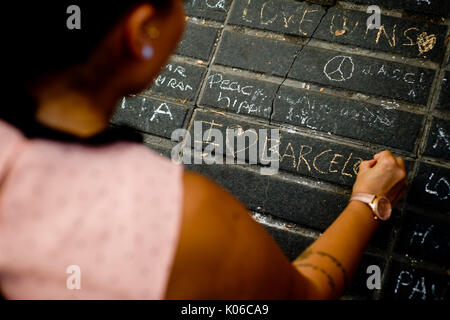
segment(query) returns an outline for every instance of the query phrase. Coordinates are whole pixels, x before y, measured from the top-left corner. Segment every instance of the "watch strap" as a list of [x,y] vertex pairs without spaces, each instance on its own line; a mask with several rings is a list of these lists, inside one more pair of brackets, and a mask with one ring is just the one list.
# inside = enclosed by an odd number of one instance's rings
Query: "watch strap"
[[377,195],[365,193],[355,193],[351,195],[350,201],[354,201],[355,200],[363,202],[369,204],[373,201],[376,196]]

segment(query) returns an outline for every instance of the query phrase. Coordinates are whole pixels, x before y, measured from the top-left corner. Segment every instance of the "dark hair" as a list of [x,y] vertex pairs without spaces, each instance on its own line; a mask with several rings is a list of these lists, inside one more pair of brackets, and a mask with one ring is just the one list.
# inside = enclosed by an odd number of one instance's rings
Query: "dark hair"
[[[2,58],[3,67],[2,71],[3,77],[7,84],[3,88],[3,100],[0,109],[0,118],[21,129],[26,134],[27,129],[34,121],[35,105],[31,97],[26,91],[26,87],[34,80],[43,74],[64,69],[81,63],[86,60],[100,42],[119,19],[139,4],[147,2],[162,10],[166,9],[173,2],[169,0],[132,0],[128,1],[114,0],[66,0],[50,1],[46,0],[26,1],[13,0],[6,8],[2,8],[1,21],[3,37],[1,41],[6,58]],[[81,11],[81,30],[68,30],[67,25],[67,20],[71,14],[67,12],[70,5],[78,5]]]

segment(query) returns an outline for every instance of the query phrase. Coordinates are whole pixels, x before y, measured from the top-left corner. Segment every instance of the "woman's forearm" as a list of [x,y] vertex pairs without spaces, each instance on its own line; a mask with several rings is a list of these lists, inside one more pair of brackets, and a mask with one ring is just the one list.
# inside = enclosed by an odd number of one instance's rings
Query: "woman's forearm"
[[[307,297],[313,299],[330,299],[337,298],[344,292],[345,288],[349,283],[358,265],[364,251],[369,241],[380,224],[374,220],[371,209],[364,203],[357,201],[352,201],[330,227],[292,263],[300,274],[309,281],[310,285],[308,289]],[[305,296],[305,289],[303,284],[303,287],[295,286],[301,296]]]

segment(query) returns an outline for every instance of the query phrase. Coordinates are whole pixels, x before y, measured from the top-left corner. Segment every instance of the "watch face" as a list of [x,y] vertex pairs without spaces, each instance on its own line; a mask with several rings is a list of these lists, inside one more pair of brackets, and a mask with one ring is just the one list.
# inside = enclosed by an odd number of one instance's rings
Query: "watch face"
[[377,207],[376,212],[377,210],[377,216],[382,220],[386,220],[390,217],[392,209],[390,202],[387,198],[381,197],[380,197],[377,202]]

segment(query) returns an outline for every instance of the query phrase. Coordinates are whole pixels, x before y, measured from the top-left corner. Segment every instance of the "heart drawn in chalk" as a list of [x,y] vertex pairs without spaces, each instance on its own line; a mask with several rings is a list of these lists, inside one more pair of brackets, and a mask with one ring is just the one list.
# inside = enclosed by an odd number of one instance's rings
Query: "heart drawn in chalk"
[[[232,153],[233,157],[237,157],[235,156],[240,152],[242,152],[248,149],[254,145],[257,144],[258,140],[258,133],[253,129],[249,129],[245,130],[239,125],[228,126],[227,131],[229,128],[230,132],[226,134],[226,146],[228,150]],[[229,138],[233,138],[234,140],[234,137],[240,138],[244,135],[248,135],[249,144],[247,147],[241,148],[237,150],[238,145],[237,147],[236,143],[231,144]],[[245,139],[244,144],[245,142],[244,146],[247,145],[247,139],[243,138]],[[231,149],[231,146],[233,146],[233,149]]]
[[417,38],[417,44],[418,46],[419,54],[422,54],[432,50],[436,43],[436,37],[434,34],[428,35],[427,32],[422,32]]

